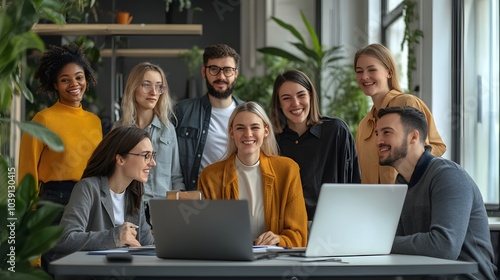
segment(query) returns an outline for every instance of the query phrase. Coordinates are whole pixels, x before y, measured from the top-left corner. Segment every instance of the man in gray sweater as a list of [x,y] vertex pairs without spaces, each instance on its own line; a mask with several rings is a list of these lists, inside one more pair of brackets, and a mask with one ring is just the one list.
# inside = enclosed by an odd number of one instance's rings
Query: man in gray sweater
[[399,173],[395,182],[408,184],[408,190],[402,211],[398,228],[392,249],[392,253],[414,255],[420,255],[448,259],[478,262],[479,272],[465,277],[449,276],[454,279],[496,279],[497,267],[493,264],[494,256],[491,241],[487,216],[482,197],[477,185],[462,167],[452,161],[442,158],[433,156],[425,145],[428,129],[425,117],[420,111],[412,107],[389,107],[379,110],[376,131],[379,164],[393,166]]

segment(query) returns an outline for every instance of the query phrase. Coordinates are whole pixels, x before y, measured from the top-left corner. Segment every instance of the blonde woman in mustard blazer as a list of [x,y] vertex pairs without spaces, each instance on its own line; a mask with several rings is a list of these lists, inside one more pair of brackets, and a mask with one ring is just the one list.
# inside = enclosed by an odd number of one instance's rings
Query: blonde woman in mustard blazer
[[209,165],[202,171],[198,184],[198,188],[207,199],[246,199],[249,203],[252,231],[255,245],[306,246],[307,240],[307,217],[298,164],[286,157],[278,156],[278,148],[270,122],[263,108],[255,102],[247,102],[237,106],[230,117],[228,127],[229,140],[226,154],[222,161]]

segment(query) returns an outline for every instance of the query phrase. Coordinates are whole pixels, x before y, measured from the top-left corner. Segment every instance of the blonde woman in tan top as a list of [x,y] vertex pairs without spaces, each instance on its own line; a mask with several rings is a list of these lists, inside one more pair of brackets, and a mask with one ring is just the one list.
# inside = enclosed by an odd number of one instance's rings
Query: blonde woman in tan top
[[376,145],[375,129],[378,118],[376,117],[380,108],[402,106],[410,106],[418,109],[423,112],[427,120],[429,127],[429,132],[425,143],[432,148],[431,152],[436,156],[442,156],[447,149],[438,131],[432,115],[429,109],[422,100],[411,94],[404,94],[401,89],[399,83],[395,63],[391,53],[386,47],[380,44],[371,44],[357,51],[354,60],[354,67],[358,84],[366,95],[372,98],[373,105],[370,111],[361,121],[358,127],[356,138],[356,145],[361,173],[361,182],[373,184],[386,183],[394,183],[397,173],[395,169],[389,166],[380,166],[379,162],[378,149]]

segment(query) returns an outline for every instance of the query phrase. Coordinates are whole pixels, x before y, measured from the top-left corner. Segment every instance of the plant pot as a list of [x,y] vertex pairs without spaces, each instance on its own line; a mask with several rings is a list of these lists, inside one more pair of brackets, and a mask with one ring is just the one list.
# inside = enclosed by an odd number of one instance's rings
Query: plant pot
[[187,80],[186,87],[186,92],[185,97],[186,99],[190,99],[198,97],[198,84],[196,79],[194,78],[190,78]]

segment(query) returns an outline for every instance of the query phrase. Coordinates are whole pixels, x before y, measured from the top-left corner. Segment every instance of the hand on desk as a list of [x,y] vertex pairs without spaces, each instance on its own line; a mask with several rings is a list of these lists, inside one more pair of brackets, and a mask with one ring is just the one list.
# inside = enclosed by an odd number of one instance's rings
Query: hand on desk
[[254,245],[275,245],[279,244],[280,240],[280,237],[272,232],[271,231],[267,231],[262,234],[255,240]]
[[120,245],[123,246],[137,247],[141,245],[137,239],[136,238],[137,233],[136,228],[137,230],[138,226],[132,223],[126,222],[121,226],[120,231]]

